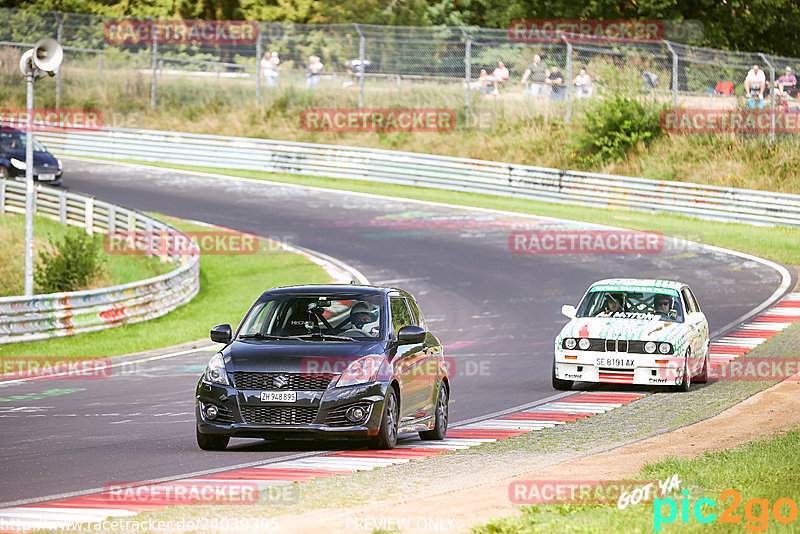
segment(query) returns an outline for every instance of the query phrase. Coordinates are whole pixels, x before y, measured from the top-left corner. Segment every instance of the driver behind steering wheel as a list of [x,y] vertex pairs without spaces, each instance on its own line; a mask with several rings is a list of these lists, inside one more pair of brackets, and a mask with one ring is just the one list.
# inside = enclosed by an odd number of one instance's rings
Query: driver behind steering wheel
[[356,330],[362,332],[366,335],[373,337],[377,336],[379,332],[379,312],[378,307],[364,302],[358,302],[351,308],[349,321],[352,325],[351,331]]

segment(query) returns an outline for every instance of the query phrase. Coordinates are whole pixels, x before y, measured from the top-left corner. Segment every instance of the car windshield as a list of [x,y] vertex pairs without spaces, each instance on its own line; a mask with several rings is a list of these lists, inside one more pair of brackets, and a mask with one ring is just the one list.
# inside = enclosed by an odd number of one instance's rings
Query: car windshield
[[578,307],[576,317],[602,317],[683,322],[683,308],[677,291],[664,288],[647,288],[640,291],[607,287],[592,287]]
[[[12,152],[21,151],[25,151],[27,137],[24,133],[17,131],[5,131],[0,128],[0,150]],[[47,152],[46,148],[34,137],[33,140],[33,145],[34,151],[41,152]]]
[[270,298],[262,298],[253,306],[243,322],[238,337],[244,339],[293,339],[307,341],[374,341],[382,338],[385,327],[382,323],[381,299],[379,295],[343,294],[317,294],[278,295]]

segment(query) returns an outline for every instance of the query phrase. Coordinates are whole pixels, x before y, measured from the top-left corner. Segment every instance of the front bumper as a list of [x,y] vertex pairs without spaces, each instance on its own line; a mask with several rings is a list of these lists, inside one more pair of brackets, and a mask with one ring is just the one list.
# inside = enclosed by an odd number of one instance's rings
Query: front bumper
[[[323,391],[297,391],[297,403],[264,402],[260,401],[260,390],[238,390],[229,386],[207,383],[201,380],[197,385],[195,410],[198,432],[205,434],[226,435],[232,437],[248,437],[278,439],[286,438],[351,439],[364,439],[376,435],[379,430],[388,383],[378,382],[341,388],[330,387]],[[353,404],[368,408],[368,416],[357,424],[348,423],[342,416],[343,412]],[[206,407],[212,404],[218,408],[220,414],[212,420],[208,418],[205,412]],[[280,419],[280,422],[259,420],[266,414],[266,419]],[[275,416],[280,410],[281,416]]]
[[[679,385],[683,382],[684,358],[664,355],[560,350],[555,351],[555,375],[558,379],[587,382],[644,385]],[[660,363],[655,360],[666,361],[666,363]]]

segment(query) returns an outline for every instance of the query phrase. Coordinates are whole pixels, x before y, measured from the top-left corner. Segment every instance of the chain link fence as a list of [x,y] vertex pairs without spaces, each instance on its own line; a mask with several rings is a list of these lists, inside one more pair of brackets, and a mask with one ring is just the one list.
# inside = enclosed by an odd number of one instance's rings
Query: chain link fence
[[[312,103],[318,106],[363,108],[418,107],[454,109],[464,128],[491,126],[493,121],[542,115],[572,120],[587,101],[600,95],[624,92],[677,108],[712,110],[757,108],[798,110],[797,100],[781,98],[772,88],[785,69],[800,70],[800,59],[695,47],[669,41],[627,42],[589,42],[563,34],[556,42],[517,42],[506,30],[466,27],[403,27],[348,24],[316,25],[254,22],[252,38],[230,42],[172,43],[146,37],[120,43],[109,34],[127,20],[58,12],[0,9],[0,71],[10,81],[20,54],[42,36],[55,36],[65,49],[65,60],[57,76],[54,95],[45,95],[45,104],[96,107],[117,114],[161,106],[238,102],[244,108]],[[766,89],[756,102],[745,94],[744,79],[754,64],[766,73]],[[139,21],[139,26],[157,25],[166,21]],[[497,79],[496,70],[501,74],[508,68],[508,79]]]

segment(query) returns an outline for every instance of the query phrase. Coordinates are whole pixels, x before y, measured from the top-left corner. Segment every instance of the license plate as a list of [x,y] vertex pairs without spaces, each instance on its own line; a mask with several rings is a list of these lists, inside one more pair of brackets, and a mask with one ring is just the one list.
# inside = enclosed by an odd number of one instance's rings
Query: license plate
[[634,367],[634,359],[617,358],[603,357],[597,357],[597,366],[602,367],[625,367],[630,368]]
[[297,399],[297,395],[296,391],[262,391],[260,394],[260,400],[263,402],[283,402],[294,403]]
[[54,174],[41,174],[37,177],[42,181],[51,181],[56,179],[56,175]]

